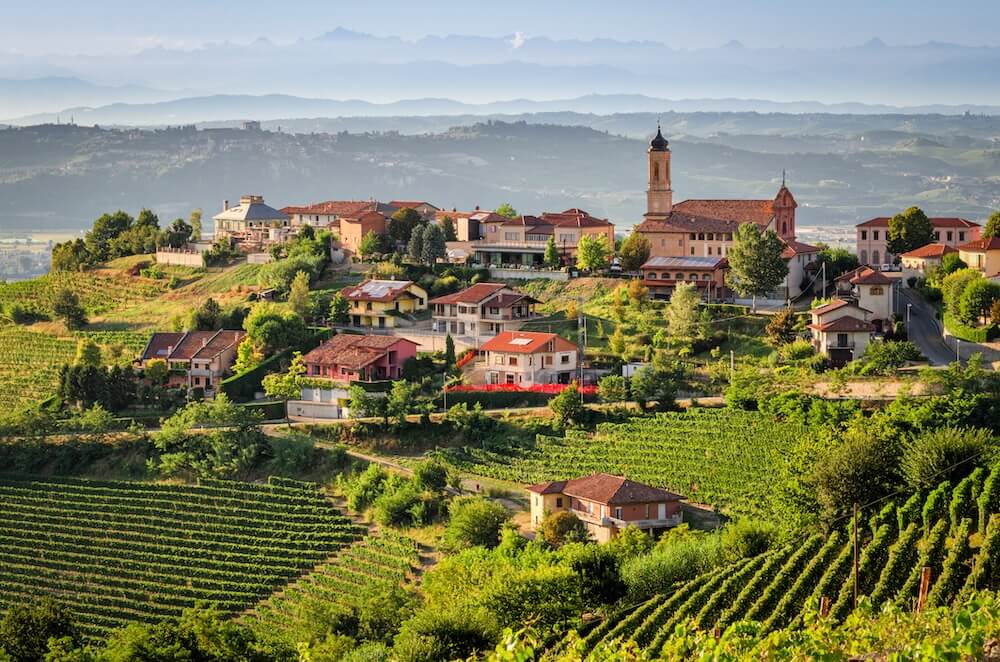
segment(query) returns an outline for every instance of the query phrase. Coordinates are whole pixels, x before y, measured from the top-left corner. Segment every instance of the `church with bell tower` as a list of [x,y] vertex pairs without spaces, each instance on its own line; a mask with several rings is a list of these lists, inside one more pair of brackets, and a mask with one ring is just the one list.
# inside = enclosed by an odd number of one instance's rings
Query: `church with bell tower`
[[643,220],[635,229],[650,239],[651,257],[722,260],[726,257],[740,225],[753,222],[761,231],[773,230],[785,244],[783,256],[790,265],[786,286],[786,296],[793,297],[799,295],[799,284],[819,253],[819,248],[798,241],[796,237],[796,200],[786,184],[784,174],[778,191],[772,199],[688,199],[674,204],[671,176],[672,154],[669,143],[658,122],[656,135],[650,141],[647,151],[648,168],[647,209]]

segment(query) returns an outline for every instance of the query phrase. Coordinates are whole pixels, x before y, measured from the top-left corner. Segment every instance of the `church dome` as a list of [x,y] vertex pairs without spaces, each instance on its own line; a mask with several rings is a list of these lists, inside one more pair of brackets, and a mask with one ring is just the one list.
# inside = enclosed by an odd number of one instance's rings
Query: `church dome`
[[663,136],[658,125],[657,135],[650,141],[650,151],[665,151],[668,147],[668,141]]

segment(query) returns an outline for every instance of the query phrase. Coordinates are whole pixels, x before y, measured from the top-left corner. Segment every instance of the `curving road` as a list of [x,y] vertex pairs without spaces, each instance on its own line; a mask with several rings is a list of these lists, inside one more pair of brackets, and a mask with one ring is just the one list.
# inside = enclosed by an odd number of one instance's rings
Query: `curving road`
[[[910,304],[910,317],[908,325],[908,336],[910,341],[914,342],[923,354],[928,358],[931,365],[946,365],[956,360],[956,351],[954,341],[946,342],[942,336],[943,330],[940,323],[936,318],[936,310],[918,294],[912,290],[903,287],[900,291],[903,304],[903,309],[902,313],[905,319],[906,304]],[[962,352],[964,360],[973,352]]]

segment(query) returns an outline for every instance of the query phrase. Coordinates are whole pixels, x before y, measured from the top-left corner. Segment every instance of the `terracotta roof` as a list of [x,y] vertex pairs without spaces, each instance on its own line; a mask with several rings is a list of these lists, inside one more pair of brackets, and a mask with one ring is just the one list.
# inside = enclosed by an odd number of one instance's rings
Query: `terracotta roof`
[[[959,217],[930,217],[929,219],[935,228],[966,228],[979,227],[979,224]],[[888,227],[890,218],[885,216],[873,218],[867,221],[858,224],[855,226],[859,228],[866,227]]]
[[840,282],[844,281],[849,282],[853,278],[859,274],[866,270],[871,270],[871,268],[863,265],[856,268],[852,270],[845,272],[839,276],[835,278],[835,282]]
[[900,256],[902,258],[939,258],[946,254],[958,251],[954,248],[940,243],[930,243],[905,253]]
[[411,281],[371,280],[367,280],[357,285],[342,288],[341,293],[350,300],[371,301],[378,301],[382,302],[393,301],[406,292],[410,287],[416,285]]
[[640,270],[647,269],[661,269],[665,268],[678,269],[707,269],[714,270],[722,266],[725,261],[724,257],[678,257],[658,256],[651,258],[641,265]]
[[334,365],[344,367],[353,370],[358,370],[368,365],[382,357],[393,347],[401,343],[407,343],[417,346],[414,342],[407,339],[394,336],[340,334],[328,340],[303,356],[303,361],[307,364]]
[[166,332],[160,333],[153,333],[145,348],[140,356],[140,361],[145,361],[155,359],[161,359],[166,360],[169,352],[181,339],[185,334],[182,332]]
[[490,302],[490,306],[502,309],[507,308],[521,301],[526,301],[532,303],[540,303],[535,299],[525,294],[515,292],[513,293],[502,293],[494,300]]
[[213,359],[229,348],[240,343],[247,333],[241,330],[220,330],[202,346],[202,348],[196,352],[192,358],[199,359]]
[[849,332],[874,331],[875,328],[873,324],[847,315],[831,321],[832,322],[817,324],[810,324],[808,328],[823,332]]
[[311,214],[345,216],[356,216],[367,211],[375,211],[390,212],[396,209],[390,205],[372,200],[332,200],[305,206],[294,206],[286,207],[281,210],[287,214]]
[[700,232],[713,232],[736,233],[740,223],[729,220],[694,215],[677,211],[673,211],[664,218],[647,218],[635,228],[640,232],[679,232],[683,233]]
[[369,210],[356,214],[346,215],[339,218],[340,223],[364,223],[369,221],[378,222],[385,222],[385,215],[381,212],[373,210]]
[[472,304],[479,303],[506,287],[504,284],[494,283],[478,283],[460,291],[432,299],[428,303],[437,304],[452,304],[463,303]]
[[439,209],[431,203],[424,201],[409,201],[391,200],[389,205],[399,208],[415,208],[424,205],[431,207],[436,210]]
[[846,306],[850,306],[869,313],[872,312],[859,306],[853,301],[849,301],[840,299],[835,299],[832,301],[824,305],[814,308],[809,311],[810,314],[821,317],[826,314]]
[[821,249],[815,246],[794,240],[785,241],[785,248],[782,252],[781,256],[785,259],[788,259],[797,255],[804,254],[818,253]]
[[594,217],[586,211],[576,208],[572,208],[559,213],[547,212],[543,212],[541,216],[542,220],[552,225],[560,227],[601,227],[611,225],[608,220]]
[[563,481],[556,481],[529,486],[528,490],[542,494],[561,493],[574,497],[609,505],[618,505],[655,502],[680,501],[683,497],[674,493],[630,480],[626,478],[603,473],[596,473],[589,476]]
[[496,335],[481,346],[479,351],[495,351],[517,353],[536,353],[540,351],[553,351],[545,349],[549,342],[553,342],[554,351],[575,351],[578,347],[569,341],[553,333],[528,332],[516,331],[508,331]]
[[737,223],[753,222],[760,226],[767,226],[774,216],[774,200],[739,199],[735,200],[686,200],[674,205],[673,210],[695,216],[725,220]]
[[456,220],[467,218],[476,220],[480,222],[503,222],[505,218],[491,211],[480,210],[470,211],[455,211],[437,210],[434,215],[436,221],[441,222],[446,216]]
[[969,242],[958,247],[961,250],[973,252],[983,251],[1000,250],[1000,237],[989,237]]
[[882,272],[869,269],[859,273],[850,280],[851,284],[880,285],[884,285],[893,284],[894,280],[886,276]]
[[184,334],[168,357],[172,360],[187,360],[193,358],[214,336],[218,332],[214,331],[192,331]]

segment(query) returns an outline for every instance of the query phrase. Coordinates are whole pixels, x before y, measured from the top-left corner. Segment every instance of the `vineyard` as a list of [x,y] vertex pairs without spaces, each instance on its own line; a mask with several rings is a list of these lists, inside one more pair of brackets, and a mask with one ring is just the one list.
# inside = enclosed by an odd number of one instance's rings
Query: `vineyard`
[[363,530],[340,513],[314,486],[293,481],[273,480],[271,485],[210,481],[198,486],[7,477],[0,480],[0,610],[41,595],[55,596],[77,614],[84,632],[94,638],[132,621],[150,621],[177,614],[199,602],[211,602],[227,613],[244,612],[287,582],[308,571],[362,535]]
[[727,512],[774,518],[773,472],[785,450],[808,432],[800,426],[756,413],[725,409],[695,409],[682,413],[666,413],[647,418],[636,418],[624,423],[601,424],[593,437],[581,432],[570,432],[564,437],[539,436],[532,447],[514,446],[487,449],[469,448],[442,450],[442,458],[460,470],[499,479],[528,483],[571,478],[597,472],[619,474],[682,494],[691,500],[712,504]]
[[[853,608],[853,537],[848,527],[825,536],[815,535],[742,562],[710,571],[634,608],[610,617],[588,633],[582,643],[587,652],[601,642],[631,641],[655,658],[678,624],[689,623],[700,629],[725,628],[739,621],[759,621],[766,632],[802,625],[804,615],[825,597],[829,599],[829,618],[842,622]],[[931,581],[926,601],[927,607],[947,606],[979,589],[1000,589],[1000,464],[988,474],[980,469],[954,487],[945,483],[927,495],[916,495],[898,508],[892,503],[859,524],[860,551],[857,576],[860,595],[866,595],[876,609],[889,602],[911,609],[918,598],[922,568],[931,568]]]
[[74,292],[89,315],[100,315],[118,309],[156,298],[166,291],[165,283],[128,277],[123,275],[116,276],[93,272],[54,272],[34,279],[10,283],[0,284],[0,304],[19,304],[29,311],[51,316],[53,302],[57,293],[64,288]]
[[287,635],[309,629],[309,620],[317,614],[329,612],[333,608],[350,609],[366,596],[385,592],[392,587],[401,585],[413,576],[419,563],[418,548],[413,540],[402,535],[383,532],[359,541],[343,550],[333,561],[318,568],[255,609],[253,613],[255,628],[263,633],[279,631]]

